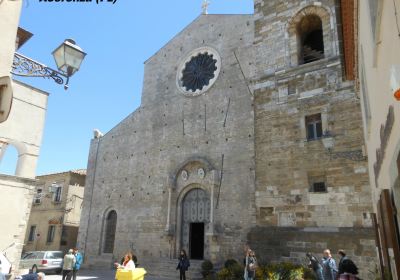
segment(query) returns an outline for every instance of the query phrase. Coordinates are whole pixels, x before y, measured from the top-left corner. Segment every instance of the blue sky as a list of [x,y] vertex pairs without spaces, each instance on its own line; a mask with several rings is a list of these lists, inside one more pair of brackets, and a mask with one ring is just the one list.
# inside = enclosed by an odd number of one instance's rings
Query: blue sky
[[[19,51],[21,53],[51,67],[56,67],[51,53],[65,38],[73,38],[88,54],[79,71],[70,79],[70,87],[67,91],[52,81],[39,78],[24,78],[20,80],[50,93],[44,135],[37,170],[38,175],[75,169],[86,168],[90,140],[93,136],[93,129],[98,127],[104,134],[117,124],[140,105],[143,75],[143,62],[157,51],[176,34],[196,18],[201,12],[202,0],[117,0],[116,4],[103,3],[98,5],[94,2],[51,2],[45,3],[38,0],[24,0],[20,22],[20,26],[35,34]],[[209,14],[253,14],[253,0],[211,0]],[[7,152],[0,168],[0,173],[14,174],[16,153],[11,147]]]

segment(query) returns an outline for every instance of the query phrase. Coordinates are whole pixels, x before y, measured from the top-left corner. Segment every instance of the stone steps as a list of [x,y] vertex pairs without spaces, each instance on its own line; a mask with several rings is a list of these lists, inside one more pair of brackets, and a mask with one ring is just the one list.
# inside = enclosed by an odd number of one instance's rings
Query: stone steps
[[114,263],[112,256],[97,256],[95,257],[90,257],[83,266],[85,268],[93,269],[94,268],[99,268],[110,269],[114,268],[113,262]]
[[[149,275],[153,277],[157,277],[157,279],[164,280],[170,280],[179,278],[179,271],[175,269],[179,260],[171,259],[159,259],[154,262],[146,264],[144,266],[148,272],[148,276]],[[186,274],[188,280],[195,280],[202,279],[201,271],[201,267],[202,261],[192,260],[190,262],[191,265],[189,269]]]
[[[148,276],[152,279],[163,280],[172,280],[179,279],[179,271],[175,269],[179,261],[176,259],[160,258],[162,259],[144,260],[139,260],[139,266],[145,268]],[[97,257],[90,257],[86,263],[83,267],[85,268],[92,269],[102,268],[103,269],[113,269],[114,265],[113,264],[114,262],[112,256],[99,256]],[[203,261],[195,260],[191,260],[190,263],[191,265],[189,269],[186,274],[188,280],[199,280],[203,278],[201,274],[201,265]]]

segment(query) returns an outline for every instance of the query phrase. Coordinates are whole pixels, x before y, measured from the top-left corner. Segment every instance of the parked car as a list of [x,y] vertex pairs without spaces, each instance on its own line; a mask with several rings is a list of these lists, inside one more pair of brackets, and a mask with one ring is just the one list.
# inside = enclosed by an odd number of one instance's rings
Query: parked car
[[20,263],[20,269],[29,269],[31,273],[42,272],[48,273],[50,272],[61,273],[62,269],[63,261],[63,251],[30,251],[32,252],[27,252],[22,255]]
[[[12,266],[10,262],[4,254],[0,252],[0,273],[4,275],[6,280],[10,279],[11,278]],[[1,280],[1,276],[0,278]]]

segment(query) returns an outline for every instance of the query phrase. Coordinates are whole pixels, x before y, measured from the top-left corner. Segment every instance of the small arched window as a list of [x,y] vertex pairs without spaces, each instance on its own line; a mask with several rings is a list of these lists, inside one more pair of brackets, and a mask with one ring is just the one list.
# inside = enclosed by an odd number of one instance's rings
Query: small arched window
[[113,253],[116,232],[117,218],[117,214],[115,210],[111,210],[106,217],[105,226],[105,232],[104,247],[103,252],[106,253]]
[[319,16],[310,14],[310,15],[304,16],[298,24],[297,29],[298,37],[298,41],[300,45],[299,52],[299,60],[300,64],[304,64],[312,62],[324,58],[324,48],[323,31],[322,22]]

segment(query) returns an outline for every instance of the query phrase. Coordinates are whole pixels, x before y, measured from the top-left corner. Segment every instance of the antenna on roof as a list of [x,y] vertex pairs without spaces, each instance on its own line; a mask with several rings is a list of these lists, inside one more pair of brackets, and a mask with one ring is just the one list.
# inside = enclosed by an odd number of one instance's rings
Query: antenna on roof
[[202,14],[207,15],[208,13],[208,8],[210,4],[211,3],[207,0],[203,0],[202,7]]

